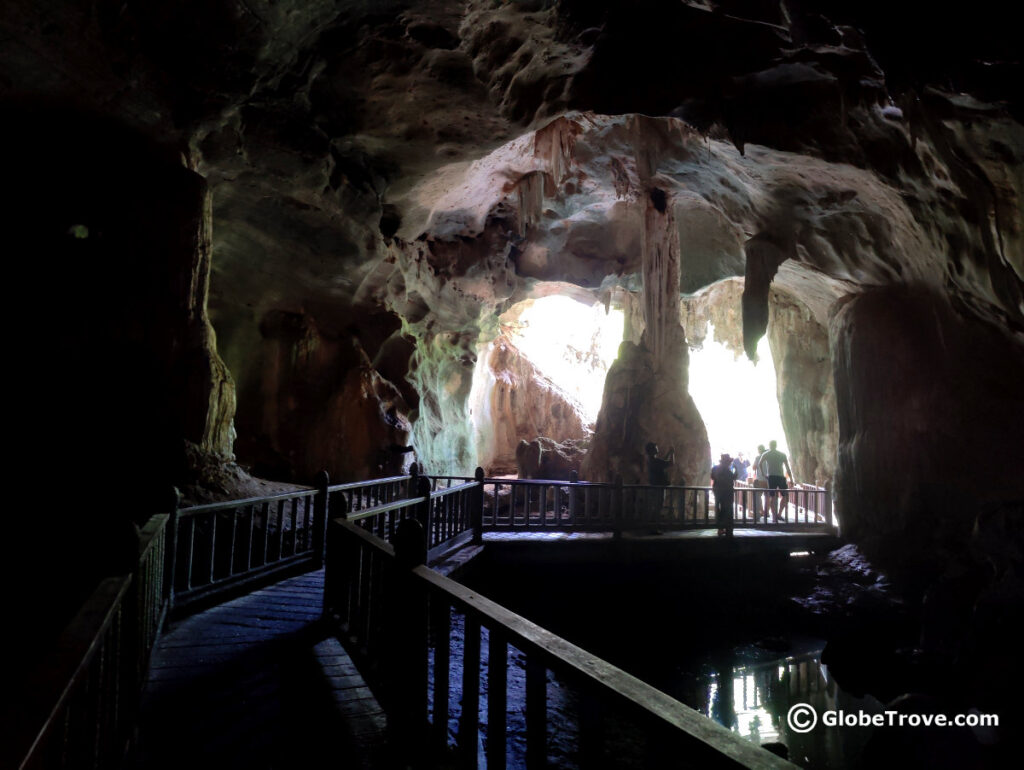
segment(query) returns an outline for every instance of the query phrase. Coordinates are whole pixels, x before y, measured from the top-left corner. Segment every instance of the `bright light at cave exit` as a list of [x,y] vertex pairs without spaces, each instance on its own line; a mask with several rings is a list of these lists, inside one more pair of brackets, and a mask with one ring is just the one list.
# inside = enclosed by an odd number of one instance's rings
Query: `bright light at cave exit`
[[747,459],[752,459],[758,444],[768,446],[769,440],[776,440],[779,449],[788,453],[780,415],[774,366],[767,339],[762,337],[757,348],[758,361],[756,365],[743,354],[737,356],[723,344],[714,340],[714,327],[710,324],[701,350],[690,350],[689,389],[707,428],[713,461],[725,451],[734,456],[742,451]]
[[[742,355],[738,356],[714,339],[714,329],[710,324],[701,350],[690,350],[690,392],[706,424],[713,460],[726,451],[734,456],[741,451],[751,459],[758,445],[774,439],[782,450],[788,453],[780,418],[773,362],[766,337],[759,342],[757,366]],[[587,421],[595,422],[600,408],[605,377],[623,337],[624,321],[622,311],[612,309],[606,313],[602,303],[589,307],[564,295],[540,298],[522,312],[515,342],[522,352],[548,377],[580,402]]]
[[596,421],[600,407],[607,369],[616,357],[624,333],[624,317],[621,310],[611,309],[607,312],[601,302],[590,307],[564,296],[550,296],[538,299],[520,314],[515,344],[539,370],[580,403],[584,417],[590,422]]

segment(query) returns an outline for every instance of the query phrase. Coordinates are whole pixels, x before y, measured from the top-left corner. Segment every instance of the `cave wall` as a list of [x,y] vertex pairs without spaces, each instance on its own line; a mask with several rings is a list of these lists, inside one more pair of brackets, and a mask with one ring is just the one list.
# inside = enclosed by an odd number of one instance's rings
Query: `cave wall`
[[839,431],[833,368],[827,328],[820,324],[805,305],[788,293],[773,289],[770,297],[768,333],[770,348],[776,375],[780,413],[796,482],[831,486],[836,470]]
[[476,459],[488,475],[517,473],[517,450],[520,441],[545,437],[558,442],[587,439],[591,432],[577,404],[527,358],[505,333],[482,349],[474,379],[470,413],[474,428]]
[[[303,313],[269,312],[260,325],[259,353],[241,381],[238,417],[240,436],[237,445],[239,458],[259,477],[312,482],[319,470],[326,470],[333,481],[341,482],[401,473],[416,459],[412,453],[399,451],[410,444],[410,408],[398,386],[382,375],[363,347],[364,341],[350,332],[335,333],[320,328],[315,318]],[[377,363],[388,370],[387,358],[404,375],[401,353],[390,356],[384,347]]]
[[420,396],[419,408],[414,412],[413,444],[424,471],[429,474],[473,475],[476,466],[475,443],[469,411],[469,398],[477,355],[469,351],[469,343],[458,334],[448,333],[428,333],[418,338],[409,377]]
[[962,551],[979,510],[985,504],[1024,498],[1024,478],[1014,470],[1020,450],[1020,426],[1024,424],[1024,344],[1005,330],[977,318],[970,307],[953,307],[940,295],[922,287],[886,287],[865,291],[844,301],[835,314],[829,332],[833,357],[839,426],[836,492],[842,508],[845,534],[893,564]]
[[[25,362],[38,378],[58,386],[65,393],[41,412],[50,428],[28,431],[25,442],[49,441],[60,434],[60,462],[67,477],[81,479],[114,473],[148,499],[182,480],[185,441],[200,453],[231,460],[235,398],[233,379],[216,351],[216,338],[206,310],[211,268],[212,213],[209,188],[202,177],[183,166],[179,155],[115,123],[78,111],[35,108],[3,111],[0,117],[20,152],[10,163],[8,181],[19,193],[11,234],[12,253],[24,255],[17,269],[23,285],[34,287],[44,307],[36,334],[47,343],[26,349]],[[25,402],[36,403],[40,393],[30,393]]]
[[207,181],[181,164],[181,155],[116,122],[76,110],[24,105],[0,110],[0,120],[12,150],[6,164],[5,254],[10,256],[6,310],[12,323],[7,345],[19,375],[8,378],[8,439],[13,457],[8,467],[13,481],[30,492],[20,509],[14,542],[32,545],[19,597],[29,603],[23,616],[32,618],[19,641],[31,641],[58,628],[101,576],[126,572],[138,561],[136,523],[169,506],[171,487],[192,481],[192,461],[220,466],[231,463],[235,398],[233,379],[217,353],[215,335],[207,314],[207,294],[211,271],[211,204]]
[[[820,485],[831,484],[835,474],[838,436],[838,425],[828,329],[790,289],[772,288],[769,295],[767,334],[776,380],[776,394],[790,460],[797,481]],[[690,345],[700,344],[707,336],[709,322],[714,326],[714,339],[738,355],[744,352],[742,300],[744,292],[744,280],[726,279],[682,300],[683,316]]]
[[[130,445],[132,476],[160,475],[179,461],[167,447],[182,439],[227,459],[231,446],[231,387],[197,301],[210,274],[209,304],[221,351],[239,386],[243,448],[263,431],[263,329],[279,312],[309,317],[326,346],[355,332],[376,371],[406,399],[415,442],[435,471],[471,470],[475,462],[467,396],[477,346],[497,336],[492,318],[540,281],[564,281],[590,290],[639,289],[645,193],[652,179],[670,195],[681,244],[679,290],[690,293],[725,278],[744,275],[744,342],[750,350],[769,327],[772,287],[796,295],[823,327],[836,303],[869,287],[916,285],[1006,331],[1009,347],[1024,333],[1024,131],[1021,126],[1019,45],[1009,5],[985,1],[966,18],[877,3],[828,2],[822,12],[803,3],[593,0],[541,3],[445,2],[191,2],[186,11],[136,3],[120,6],[46,1],[0,5],[0,99],[32,117],[32,129],[13,133],[19,206],[12,220],[25,226],[25,254],[41,256],[24,285],[47,287],[43,309],[32,307],[57,358],[79,375],[62,404],[39,409],[63,429],[68,457],[121,457]],[[104,223],[79,243],[66,244],[68,201],[90,198]],[[71,380],[42,344],[23,358],[54,383]],[[328,396],[348,388],[340,361],[299,369],[319,378],[330,369]],[[274,399],[321,398],[320,385],[303,388],[286,376]],[[172,250],[193,261],[212,236],[212,255],[179,270],[159,267]],[[214,228],[195,213],[203,177],[213,193]],[[52,444],[25,418],[31,457],[45,457]],[[405,337],[398,357],[381,354],[398,327]],[[980,425],[990,418],[981,401],[966,401]],[[850,467],[873,464],[852,441]],[[104,128],[82,126],[82,115],[104,116]],[[105,431],[104,413],[114,414],[117,428]]]

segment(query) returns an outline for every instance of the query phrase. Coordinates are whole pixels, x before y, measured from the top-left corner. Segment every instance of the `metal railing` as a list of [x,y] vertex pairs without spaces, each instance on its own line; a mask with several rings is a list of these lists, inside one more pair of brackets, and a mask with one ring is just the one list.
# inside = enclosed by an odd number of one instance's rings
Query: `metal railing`
[[[477,767],[479,746],[484,743],[487,768],[505,768],[511,750],[506,726],[512,713],[525,713],[525,765],[530,768],[547,766],[548,703],[547,689],[548,671],[578,691],[582,708],[578,725],[580,766],[595,766],[588,761],[597,758],[605,766],[628,766],[614,752],[629,744],[638,756],[636,766],[653,766],[671,755],[673,767],[794,767],[789,763],[757,747],[640,680],[423,565],[427,555],[426,534],[415,519],[401,522],[395,534],[395,548],[347,519],[337,518],[329,523],[325,591],[325,615],[333,619],[348,648],[357,650],[365,671],[389,717],[392,745],[422,766],[434,761]],[[510,703],[508,681],[511,648],[525,655],[526,680],[524,702]],[[449,742],[453,673],[461,677],[461,704],[453,758]],[[462,671],[452,671],[453,615],[462,619]],[[487,733],[481,734],[479,718],[483,679],[486,675]],[[603,740],[609,726],[630,731],[630,740],[623,743]],[[483,645],[486,632],[486,661]]]

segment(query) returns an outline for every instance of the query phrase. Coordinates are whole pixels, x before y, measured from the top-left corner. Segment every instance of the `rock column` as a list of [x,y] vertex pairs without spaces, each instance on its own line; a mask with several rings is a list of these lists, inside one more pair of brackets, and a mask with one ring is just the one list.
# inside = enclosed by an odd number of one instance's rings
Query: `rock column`
[[644,330],[639,345],[627,340],[620,345],[619,355],[609,370],[591,449],[582,467],[582,476],[589,480],[613,480],[620,475],[626,483],[647,483],[644,449],[647,442],[655,442],[664,454],[671,445],[676,451],[675,465],[670,470],[671,483],[706,484],[710,467],[710,452],[705,426],[688,391],[688,351],[684,331],[680,325],[679,274],[679,239],[670,199],[660,188],[653,187],[645,200],[643,246],[643,312]]

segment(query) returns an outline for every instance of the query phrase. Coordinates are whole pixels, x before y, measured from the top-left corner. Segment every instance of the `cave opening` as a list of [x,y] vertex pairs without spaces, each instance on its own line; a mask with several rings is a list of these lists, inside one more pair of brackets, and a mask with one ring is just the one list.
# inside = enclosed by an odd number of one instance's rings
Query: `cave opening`
[[777,440],[779,449],[789,454],[780,414],[775,369],[767,337],[758,342],[756,363],[716,338],[714,325],[709,323],[708,333],[703,342],[690,350],[689,390],[706,425],[713,459],[726,452],[735,457],[739,451],[752,462],[757,445],[767,445],[770,440]]
[[498,317],[497,335],[479,348],[469,399],[469,413],[475,438],[477,461],[489,475],[505,475],[524,472],[516,453],[520,441],[534,441],[542,437],[565,447],[567,452],[585,451],[600,409],[605,378],[622,340],[625,320],[623,311],[610,303],[597,302],[589,293],[568,289],[563,293],[554,293],[518,302]]
[[578,402],[588,423],[594,423],[600,409],[605,377],[623,338],[624,316],[621,309],[595,303],[589,306],[575,299],[560,294],[522,302],[504,315],[503,326],[516,346],[538,369],[570,397]]

